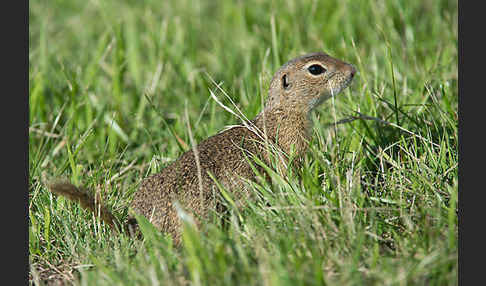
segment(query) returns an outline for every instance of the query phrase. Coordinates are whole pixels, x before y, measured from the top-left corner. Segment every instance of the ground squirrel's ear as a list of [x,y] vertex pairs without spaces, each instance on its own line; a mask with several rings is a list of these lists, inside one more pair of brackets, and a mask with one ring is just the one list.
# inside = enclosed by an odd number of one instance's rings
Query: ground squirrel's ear
[[288,79],[286,74],[284,74],[281,79],[282,85],[284,89],[289,89],[287,88],[291,85],[288,83]]

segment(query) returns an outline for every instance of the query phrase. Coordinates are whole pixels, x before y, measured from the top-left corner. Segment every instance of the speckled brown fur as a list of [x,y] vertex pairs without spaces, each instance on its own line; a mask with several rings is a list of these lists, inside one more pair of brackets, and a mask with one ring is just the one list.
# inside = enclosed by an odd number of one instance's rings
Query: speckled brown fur
[[197,147],[201,170],[202,184],[203,188],[201,194],[197,173],[196,159],[192,150],[185,153],[178,159],[167,167],[160,173],[150,176],[143,181],[131,204],[131,208],[136,212],[148,218],[156,227],[173,235],[175,241],[179,241],[180,229],[180,221],[174,204],[176,200],[186,211],[192,212],[195,217],[206,217],[209,211],[216,208],[218,190],[213,180],[208,173],[212,174],[224,188],[230,190],[235,189],[244,190],[243,181],[238,178],[239,176],[249,179],[253,179],[255,175],[246,160],[251,159],[252,155],[261,153],[264,147],[257,142],[258,138],[253,132],[244,127],[234,127],[228,130],[208,138],[200,143]]
[[[243,202],[251,195],[246,192],[244,180],[255,180],[255,174],[248,162],[255,155],[270,166],[270,146],[274,146],[285,154],[277,167],[283,175],[287,167],[286,156],[292,151],[297,158],[301,157],[307,150],[311,127],[309,115],[312,110],[326,99],[337,94],[349,84],[356,72],[353,66],[322,53],[312,53],[289,61],[276,72],[271,81],[268,98],[263,111],[246,124],[228,129],[204,140],[196,146],[197,157],[191,149],[160,172],[145,179],[136,193],[130,207],[135,213],[145,216],[160,230],[171,234],[176,243],[180,243],[181,227],[181,220],[177,213],[176,202],[186,212],[194,217],[198,223],[205,219],[210,211],[217,209],[219,194],[216,184],[209,173],[226,189],[232,192],[233,196]],[[308,67],[318,65],[325,71],[314,76]],[[199,177],[196,157],[200,162],[200,170]],[[263,170],[258,165],[253,164],[262,174]]]

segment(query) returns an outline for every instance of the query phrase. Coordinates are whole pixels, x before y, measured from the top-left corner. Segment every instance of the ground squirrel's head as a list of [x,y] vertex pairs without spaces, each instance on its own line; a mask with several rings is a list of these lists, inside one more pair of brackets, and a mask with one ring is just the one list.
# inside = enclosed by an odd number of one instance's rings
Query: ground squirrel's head
[[328,55],[324,53],[312,53],[291,60],[285,64],[277,71],[273,77],[270,85],[269,94],[265,108],[269,111],[275,108],[290,108],[296,111],[308,112],[330,97],[337,94],[346,87],[351,82],[357,70],[351,65]]

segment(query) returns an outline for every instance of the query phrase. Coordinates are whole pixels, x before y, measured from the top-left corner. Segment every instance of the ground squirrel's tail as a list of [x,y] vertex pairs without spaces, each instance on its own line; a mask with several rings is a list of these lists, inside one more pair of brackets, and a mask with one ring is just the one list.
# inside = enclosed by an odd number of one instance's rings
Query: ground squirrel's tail
[[113,229],[117,231],[122,232],[129,234],[133,234],[133,225],[135,221],[134,219],[130,219],[128,223],[124,224],[120,223],[113,214],[105,205],[101,203],[101,196],[94,196],[90,194],[88,190],[82,187],[77,187],[71,183],[66,181],[57,181],[48,184],[48,189],[52,192],[59,195],[63,196],[73,201],[79,202],[82,207],[91,211],[97,214],[99,213],[101,219],[106,223]]

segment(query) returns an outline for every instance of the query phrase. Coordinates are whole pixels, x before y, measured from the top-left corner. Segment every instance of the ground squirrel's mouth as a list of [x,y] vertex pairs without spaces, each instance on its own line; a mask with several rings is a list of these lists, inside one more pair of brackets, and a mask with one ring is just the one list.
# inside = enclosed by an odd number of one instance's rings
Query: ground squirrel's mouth
[[315,98],[311,100],[309,104],[311,109],[311,110],[323,103],[325,101],[332,97],[337,95],[343,90],[350,85],[351,82],[354,77],[354,72],[353,72],[337,87],[331,87],[331,85],[330,81],[336,74],[337,73],[333,73],[328,79],[329,88],[330,92],[319,97],[320,98]]
[[[331,92],[329,96],[330,97],[334,96],[338,94],[343,90],[348,87],[353,79],[355,74],[354,69],[353,70],[339,86],[335,88],[330,88]],[[334,77],[335,74],[333,74],[331,78]]]
[[343,84],[339,89],[338,93],[340,92],[349,86],[352,81],[354,77],[354,74],[350,74],[352,75],[348,77]]

